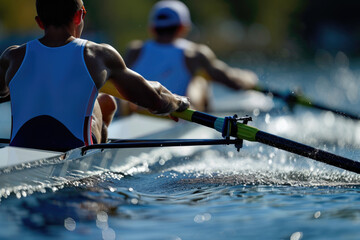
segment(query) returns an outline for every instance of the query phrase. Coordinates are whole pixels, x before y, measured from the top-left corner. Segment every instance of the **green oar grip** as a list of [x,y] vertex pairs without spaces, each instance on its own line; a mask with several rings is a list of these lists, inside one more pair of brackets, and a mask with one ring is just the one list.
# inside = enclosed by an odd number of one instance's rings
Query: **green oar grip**
[[[182,119],[188,121],[197,123],[214,129],[221,133],[223,132],[223,128],[225,119],[224,118],[216,117],[200,112],[189,109],[186,110],[182,112],[173,112],[171,115]],[[259,130],[256,128],[241,123],[237,123],[237,128],[235,131],[231,130],[230,132],[234,132],[235,133],[231,135],[234,137],[250,141],[256,141],[256,134]]]
[[240,123],[237,123],[237,137],[240,139],[242,139],[250,141],[256,141],[256,135],[259,131],[258,129],[248,125]]
[[190,109],[188,109],[182,112],[174,112],[170,114],[174,117],[175,117],[188,121],[192,122],[192,116],[195,111]]

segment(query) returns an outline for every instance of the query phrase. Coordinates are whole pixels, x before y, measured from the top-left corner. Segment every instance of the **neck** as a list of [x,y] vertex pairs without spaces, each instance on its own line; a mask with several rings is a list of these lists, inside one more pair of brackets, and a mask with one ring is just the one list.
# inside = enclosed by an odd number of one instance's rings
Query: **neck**
[[70,32],[66,27],[55,27],[51,26],[45,29],[45,34],[40,40],[41,43],[49,47],[58,47],[63,46],[74,40],[74,34],[71,34],[71,30]]
[[173,43],[177,38],[173,36],[169,36],[163,35],[165,36],[157,36],[155,37],[155,41],[162,44],[166,44]]
[[176,40],[185,36],[187,32],[187,28],[179,27],[175,33],[169,33],[157,34],[154,30],[154,40],[159,43],[162,44],[169,44],[175,42]]

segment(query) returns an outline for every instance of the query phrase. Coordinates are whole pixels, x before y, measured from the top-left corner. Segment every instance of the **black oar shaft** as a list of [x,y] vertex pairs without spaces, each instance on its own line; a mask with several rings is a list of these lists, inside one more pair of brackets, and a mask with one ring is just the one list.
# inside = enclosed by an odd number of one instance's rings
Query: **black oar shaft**
[[341,111],[329,108],[329,107],[315,103],[311,103],[311,106],[320,110],[329,111],[341,116],[355,120],[360,120],[360,116],[355,115],[351,113],[348,113],[344,111]]
[[344,157],[340,156],[312,147],[296,142],[277,136],[261,131],[257,132],[255,137],[257,142],[263,143],[274,147],[306,157],[337,167],[348,170],[353,172],[360,173],[360,162],[355,161]]
[[306,97],[302,95],[294,93],[286,94],[282,93],[269,89],[267,89],[262,87],[258,87],[254,89],[261,92],[265,94],[270,94],[275,97],[281,99],[287,103],[290,104],[298,104],[303,106],[315,108],[321,110],[333,112],[335,114],[348,118],[355,120],[360,120],[360,116],[358,115],[339,110],[335,109],[329,107],[312,101]]

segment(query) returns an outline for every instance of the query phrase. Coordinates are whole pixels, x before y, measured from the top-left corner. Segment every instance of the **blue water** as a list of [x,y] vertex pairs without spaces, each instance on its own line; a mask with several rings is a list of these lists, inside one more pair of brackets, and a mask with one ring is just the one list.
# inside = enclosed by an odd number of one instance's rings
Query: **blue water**
[[[239,153],[231,146],[216,146],[209,148],[200,148],[192,152],[190,156],[149,162],[147,166],[137,166],[136,171],[120,172],[107,172],[96,176],[20,197],[13,195],[0,201],[0,220],[1,224],[0,239],[89,239],[164,240],[209,239],[360,239],[360,175],[323,164],[256,143],[245,142],[244,147]],[[268,113],[255,111],[254,121],[250,124],[268,132],[279,135],[353,159],[360,159],[360,128],[357,122],[339,117],[332,114],[302,107],[297,107],[292,111],[281,102],[275,101],[275,108]],[[261,82],[277,89],[286,90],[295,86],[300,87],[305,94],[317,101],[355,113],[359,113],[360,94],[358,94],[360,68],[335,64],[330,66],[292,68],[278,65],[255,69],[261,74]],[[220,97],[234,93],[225,89],[215,89],[214,97]],[[236,100],[229,102],[236,109]]]
[[[19,200],[12,199],[5,202],[7,209],[1,209],[2,228],[8,230],[1,233],[2,239],[17,239],[21,237],[28,239],[182,239],[298,239],[302,236],[306,239],[358,239],[360,215],[358,187],[301,187],[254,185],[210,183],[199,181],[194,182],[171,178],[172,172],[167,172],[162,179],[158,179],[156,174],[128,177],[119,181],[109,180],[99,183],[95,187],[67,188],[56,193],[48,193]],[[154,186],[139,187],[139,191],[127,188],[142,181],[141,185],[152,185]]]

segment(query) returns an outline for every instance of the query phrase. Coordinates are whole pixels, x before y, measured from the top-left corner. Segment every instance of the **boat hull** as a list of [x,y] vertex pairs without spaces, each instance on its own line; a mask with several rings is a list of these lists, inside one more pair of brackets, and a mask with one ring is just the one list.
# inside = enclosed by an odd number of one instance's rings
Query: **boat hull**
[[[209,146],[195,147],[166,147],[153,148],[149,147],[135,148],[94,149],[83,152],[81,148],[72,150],[65,153],[41,151],[27,149],[7,147],[0,149],[1,152],[10,151],[14,154],[7,154],[7,160],[5,154],[0,156],[0,162],[4,162],[0,170],[0,198],[7,197],[13,193],[18,197],[25,196],[30,193],[40,191],[46,191],[46,189],[56,189],[69,183],[73,183],[78,180],[99,175],[105,172],[119,172],[125,175],[133,174],[139,171],[147,171],[147,168],[151,165],[177,158],[181,159]],[[140,121],[142,124],[141,128],[151,130],[152,133],[141,136],[137,133],[139,139],[181,139],[204,138],[212,138],[217,136],[215,131],[210,131],[205,127],[186,122],[174,123],[161,119],[156,132],[155,125],[147,121],[147,117],[141,121],[141,117],[136,116],[136,121]],[[133,117],[134,122],[129,119],[123,119],[123,125],[121,122],[115,123],[125,127],[131,128],[135,121]],[[36,152],[40,153],[36,159]],[[129,137],[130,133],[125,136]]]

